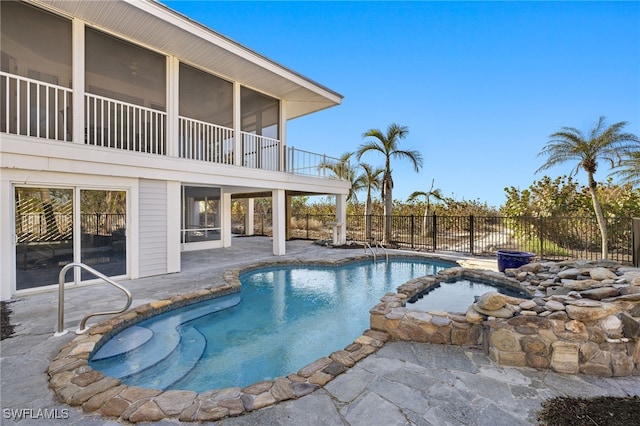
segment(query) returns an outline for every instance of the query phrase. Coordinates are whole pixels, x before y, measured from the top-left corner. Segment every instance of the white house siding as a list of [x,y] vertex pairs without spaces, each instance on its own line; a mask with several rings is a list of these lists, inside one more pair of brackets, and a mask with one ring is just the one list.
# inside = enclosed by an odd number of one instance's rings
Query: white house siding
[[163,274],[167,273],[167,186],[165,181],[141,179],[139,183],[139,276],[142,277]]

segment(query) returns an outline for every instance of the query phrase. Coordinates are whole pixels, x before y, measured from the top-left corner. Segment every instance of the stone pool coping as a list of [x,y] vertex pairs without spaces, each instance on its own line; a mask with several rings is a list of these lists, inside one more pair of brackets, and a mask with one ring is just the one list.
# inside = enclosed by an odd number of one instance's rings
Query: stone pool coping
[[[96,412],[106,417],[117,418],[130,422],[153,421],[172,418],[182,421],[210,421],[239,415],[284,401],[299,398],[320,388],[367,356],[377,351],[389,338],[387,333],[369,329],[342,350],[338,350],[303,367],[298,372],[271,380],[259,382],[243,388],[237,387],[211,390],[199,393],[177,390],[165,391],[125,385],[118,379],[106,376],[90,367],[88,361],[92,354],[114,335],[126,328],[156,315],[191,304],[226,295],[240,292],[241,286],[239,278],[241,274],[265,267],[290,266],[300,265],[337,267],[361,261],[371,261],[371,256],[362,255],[338,260],[289,260],[260,262],[236,269],[227,270],[223,275],[224,284],[151,302],[91,326],[87,334],[80,335],[64,346],[50,364],[48,370],[50,386],[60,401],[73,406],[79,406],[86,412]],[[454,264],[451,260],[431,256],[390,254],[392,258],[431,260]]]
[[[262,262],[224,272],[222,285],[151,302],[92,326],[87,334],[79,336],[62,348],[50,364],[48,370],[50,386],[60,401],[103,416],[131,422],[154,421],[171,418],[181,421],[210,421],[243,414],[284,401],[299,398],[320,388],[367,356],[374,353],[390,339],[423,341],[426,335],[430,342],[474,346],[481,342],[494,361],[514,366],[514,356],[507,351],[492,352],[486,347],[493,337],[490,333],[496,331],[505,332],[501,326],[505,320],[469,313],[471,322],[466,314],[431,311],[427,313],[412,311],[405,307],[406,300],[431,285],[457,277],[478,277],[535,292],[532,285],[513,272],[511,277],[493,271],[454,267],[447,269],[434,276],[426,276],[412,280],[398,287],[398,293],[388,293],[382,297],[381,302],[370,310],[371,327],[346,347],[316,361],[287,376],[256,383],[243,388],[237,387],[211,390],[199,393],[191,391],[166,391],[123,385],[119,379],[105,376],[88,365],[89,357],[112,336],[127,327],[166,311],[213,298],[239,292],[241,288],[239,278],[242,273],[261,268],[287,265],[336,266],[372,259],[365,255],[338,260],[302,261],[290,260]],[[390,254],[390,257],[408,259],[428,259],[452,264],[451,260],[432,256]],[[531,326],[528,316],[520,315],[529,322],[516,326],[528,333]],[[400,325],[407,318],[410,324]]]

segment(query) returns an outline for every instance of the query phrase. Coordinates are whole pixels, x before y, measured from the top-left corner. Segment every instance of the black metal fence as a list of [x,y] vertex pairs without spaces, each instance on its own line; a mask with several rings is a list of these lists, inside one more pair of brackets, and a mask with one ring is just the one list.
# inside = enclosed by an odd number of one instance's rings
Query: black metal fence
[[[601,239],[599,229],[595,218],[575,217],[538,217],[430,216],[392,216],[389,246],[424,251],[450,251],[481,255],[494,255],[497,250],[505,249],[532,252],[542,259],[557,260],[579,258],[592,260],[601,258]],[[608,245],[609,259],[625,263],[637,261],[634,257],[633,218],[610,218],[608,222]],[[305,215],[292,218],[289,234],[290,238],[303,238],[315,240],[330,239],[332,234],[331,223],[335,221],[334,215]],[[347,240],[359,242],[384,241],[384,216],[348,215],[346,224]],[[254,220],[254,234],[271,235],[271,217],[264,215],[257,215]],[[235,232],[244,233],[244,226],[240,217],[234,220]],[[640,235],[636,235],[636,241],[640,241]]]

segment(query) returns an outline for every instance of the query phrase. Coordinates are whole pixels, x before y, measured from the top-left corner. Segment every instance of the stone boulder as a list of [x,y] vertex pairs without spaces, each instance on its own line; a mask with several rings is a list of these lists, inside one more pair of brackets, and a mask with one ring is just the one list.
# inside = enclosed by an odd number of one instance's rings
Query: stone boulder
[[484,294],[480,296],[476,304],[479,308],[488,311],[493,311],[498,310],[502,308],[507,304],[507,300],[506,296],[497,292],[490,292]]

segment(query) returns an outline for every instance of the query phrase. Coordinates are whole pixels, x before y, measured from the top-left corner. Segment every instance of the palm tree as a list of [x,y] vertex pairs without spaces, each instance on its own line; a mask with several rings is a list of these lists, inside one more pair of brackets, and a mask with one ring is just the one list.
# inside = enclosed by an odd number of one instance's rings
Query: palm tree
[[381,189],[382,183],[380,176],[385,171],[381,168],[374,168],[366,163],[360,163],[360,167],[363,169],[363,173],[358,176],[363,185],[361,189],[366,188],[367,194],[365,205],[365,226],[366,240],[371,242],[371,236],[372,228],[371,224],[372,214],[372,190],[376,189]]
[[356,175],[355,169],[351,167],[350,162],[351,156],[354,154],[351,152],[344,152],[336,163],[327,161],[320,163],[318,167],[322,170],[324,169],[328,170],[334,174],[336,178],[349,181],[351,185],[349,192],[347,196],[347,201],[352,200],[357,201],[356,192],[364,188],[363,184],[360,177]]
[[386,133],[378,129],[371,129],[364,134],[363,138],[370,137],[374,139],[360,145],[356,153],[358,162],[365,152],[372,151],[377,151],[385,156],[385,163],[382,181],[382,196],[384,204],[384,214],[385,218],[383,243],[389,243],[391,239],[391,224],[393,204],[392,192],[393,186],[391,163],[391,159],[409,159],[417,173],[422,165],[422,156],[418,151],[412,150],[403,150],[399,149],[399,142],[408,135],[409,131],[408,126],[403,126],[393,123],[388,126]]
[[431,197],[439,201],[443,199],[440,189],[433,189],[435,179],[433,179],[430,190],[428,192],[420,191],[415,191],[408,196],[407,202],[411,202],[415,200],[419,197],[426,197],[426,207],[424,212],[423,223],[423,232],[426,233],[428,226],[428,218],[430,214],[430,203]]
[[632,187],[636,186],[640,186],[640,150],[630,152],[623,158],[619,164],[620,169],[615,171],[610,175],[616,175],[622,178],[623,183],[629,183]]
[[588,136],[576,128],[564,127],[559,131],[550,135],[550,140],[537,156],[547,156],[547,160],[535,173],[569,161],[579,161],[575,168],[571,173],[571,176],[576,175],[581,168],[586,171],[588,179],[588,187],[590,191],[594,209],[601,235],[602,253],[602,259],[608,258],[607,235],[607,227],[600,203],[597,196],[597,184],[594,177],[600,159],[609,162],[613,169],[625,153],[637,151],[640,143],[640,139],[636,135],[629,133],[624,133],[620,131],[626,126],[627,122],[619,122],[606,127],[605,117],[600,117],[594,128],[589,132]]

